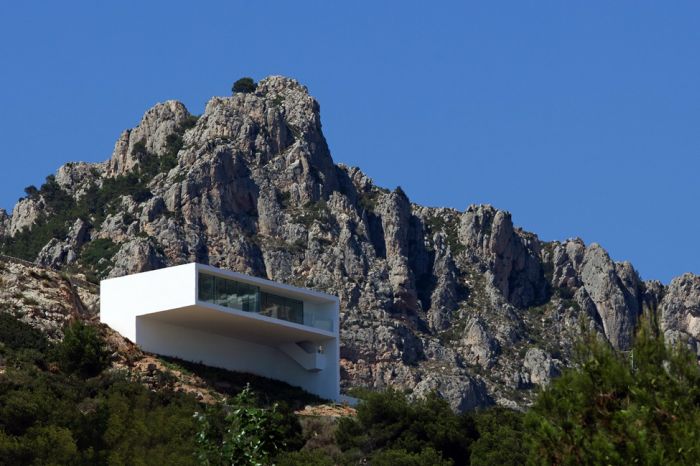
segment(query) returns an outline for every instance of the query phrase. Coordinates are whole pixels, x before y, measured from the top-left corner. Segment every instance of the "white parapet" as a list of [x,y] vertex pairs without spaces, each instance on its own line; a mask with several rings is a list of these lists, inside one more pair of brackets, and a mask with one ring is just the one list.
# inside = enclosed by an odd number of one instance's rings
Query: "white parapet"
[[339,301],[335,296],[295,287],[205,265],[193,263],[101,281],[101,321],[142,347],[146,351],[236,371],[246,372],[279,380],[298,386],[325,399],[339,401]]

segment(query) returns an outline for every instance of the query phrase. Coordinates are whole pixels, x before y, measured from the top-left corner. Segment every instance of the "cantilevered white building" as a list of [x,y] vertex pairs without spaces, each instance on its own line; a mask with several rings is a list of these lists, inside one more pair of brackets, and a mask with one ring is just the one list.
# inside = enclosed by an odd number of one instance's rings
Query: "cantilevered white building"
[[287,382],[326,399],[339,401],[339,301],[335,296],[283,284],[205,265],[193,263],[101,281],[101,321],[131,340],[146,351],[236,371],[247,372]]

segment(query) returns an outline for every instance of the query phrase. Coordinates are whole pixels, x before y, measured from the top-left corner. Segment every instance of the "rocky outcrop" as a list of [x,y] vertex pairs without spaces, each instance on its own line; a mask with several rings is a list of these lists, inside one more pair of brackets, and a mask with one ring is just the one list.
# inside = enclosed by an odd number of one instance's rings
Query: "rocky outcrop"
[[487,393],[485,384],[479,379],[466,376],[450,376],[430,375],[416,384],[412,394],[417,397],[424,397],[432,393],[436,393],[448,401],[454,410],[461,411],[466,411],[471,410],[477,407],[485,406],[493,403]]
[[700,276],[689,274],[684,274],[671,282],[660,305],[660,326],[667,340],[687,344],[700,358]]
[[495,363],[495,359],[499,350],[499,343],[489,333],[484,323],[478,318],[473,318],[466,324],[466,333],[463,340],[463,343],[466,350],[465,360],[468,364],[480,366],[485,369],[490,369]]
[[471,205],[461,218],[460,233],[460,240],[480,258],[485,261],[488,268],[492,273],[494,285],[510,303],[517,307],[527,307],[543,301],[546,295],[546,284],[539,259],[539,244],[535,237],[514,229],[510,213],[496,209],[489,205]]
[[409,224],[411,214],[409,201],[401,190],[381,196],[376,210],[381,220],[381,225],[384,236],[384,249],[389,275],[389,283],[392,287],[394,298],[394,307],[397,312],[417,312],[418,306],[416,292],[414,287],[415,279],[409,264],[409,248],[408,244]]
[[160,156],[166,152],[169,144],[168,138],[176,133],[179,127],[183,125],[191,115],[182,103],[172,100],[157,105],[146,112],[138,126],[131,130],[124,131],[116,143],[112,156],[106,167],[106,175],[111,177],[123,174],[132,170],[148,157]]
[[165,267],[167,263],[163,253],[154,245],[153,241],[146,238],[137,238],[124,243],[115,256],[116,259],[109,275],[110,277],[114,277],[153,270]]
[[[628,349],[641,310],[658,308],[667,337],[698,345],[697,276],[683,276],[667,289],[659,283],[641,281],[630,263],[615,263],[598,244],[587,246],[579,239],[548,243],[514,226],[511,214],[488,205],[471,205],[466,211],[416,206],[399,187],[392,192],[377,186],[358,168],[335,165],[322,132],[319,105],[304,86],[291,79],[276,76],[260,81],[255,92],[212,98],[196,120],[180,102],[168,101],[149,109],[137,127],[122,133],[109,160],[101,164],[65,164],[54,177],[59,188],[77,201],[109,189],[110,201],[100,215],[88,213],[62,226],[68,235],[50,240],[36,258],[41,264],[79,269],[114,277],[193,260],[335,294],[341,301],[341,361],[343,386],[396,387],[420,395],[436,389],[457,410],[494,402],[513,407],[528,405],[534,386],[544,385],[571,361],[572,347],[582,327],[601,333],[617,348]],[[11,234],[34,225],[47,204],[40,193],[18,203],[11,218],[0,211],[0,239],[3,228]],[[161,170],[143,179],[144,167]],[[139,174],[138,184],[126,175],[134,171]]]
[[549,354],[539,348],[533,347],[528,350],[523,361],[523,367],[525,371],[527,381],[531,384],[545,386],[550,383],[551,378],[559,375],[559,370]]
[[11,221],[10,217],[4,209],[0,209],[0,237],[6,236],[9,232],[10,225]]
[[605,250],[595,243],[586,248],[581,267],[581,280],[588,296],[595,306],[606,336],[615,348],[625,350],[631,347],[637,318],[641,311],[639,292],[641,286],[639,277],[629,263],[613,263]]
[[99,289],[95,286],[91,286],[79,280],[70,279],[60,273],[37,266],[0,258],[0,312],[6,312],[14,315],[23,321],[44,332],[50,339],[55,340],[62,338],[64,325],[69,321],[76,318],[90,319],[97,315],[99,307]]
[[56,173],[55,180],[59,186],[73,197],[80,200],[86,193],[88,188],[92,185],[98,183],[105,170],[105,164],[101,164],[78,162],[70,162],[60,167]]
[[89,225],[81,219],[77,219],[69,231],[67,237],[62,241],[56,238],[51,239],[40,252],[36,260],[38,265],[54,267],[71,264],[77,260],[80,249],[89,238]]
[[438,233],[433,237],[433,241],[435,248],[435,256],[432,270],[432,274],[436,282],[430,298],[430,308],[427,314],[428,325],[435,331],[439,331],[447,329],[450,325],[452,313],[458,306],[459,295],[458,292],[458,270],[453,259],[450,248],[444,234]]
[[21,231],[25,229],[30,231],[39,218],[46,206],[44,200],[39,196],[33,196],[20,199],[15,206],[11,217],[8,231],[10,236],[14,236]]

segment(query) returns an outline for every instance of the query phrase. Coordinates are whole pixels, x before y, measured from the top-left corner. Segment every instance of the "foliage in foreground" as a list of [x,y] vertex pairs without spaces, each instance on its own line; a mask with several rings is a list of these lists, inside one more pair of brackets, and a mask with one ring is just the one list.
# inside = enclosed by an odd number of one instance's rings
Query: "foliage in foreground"
[[260,407],[248,386],[234,398],[231,404],[224,405],[224,411],[228,411],[222,425],[212,422],[211,415],[200,412],[195,414],[199,427],[196,439],[197,443],[197,457],[201,465],[241,464],[248,465],[266,465],[276,453],[288,450],[297,450],[303,446],[300,423],[290,410],[277,403],[268,408]]
[[700,370],[693,355],[682,348],[669,348],[647,323],[638,334],[632,354],[620,354],[591,336],[580,343],[578,368],[569,370],[539,394],[534,406],[526,415],[500,408],[455,415],[445,401],[434,395],[413,402],[400,392],[364,393],[356,418],[304,420],[306,434],[302,437],[299,421],[285,404],[262,400],[246,388],[229,402],[205,408],[189,396],[168,391],[152,392],[119,373],[105,371],[107,361],[100,336],[90,325],[74,324],[65,330],[65,342],[52,345],[40,332],[6,314],[0,313],[0,410],[0,464],[265,464],[322,466],[368,464],[373,465],[604,464],[695,464],[700,456]]
[[[152,393],[139,384],[128,381],[124,374],[102,372],[104,358],[101,340],[91,327],[80,324],[67,329],[68,342],[51,345],[41,333],[3,312],[0,316],[0,358],[5,367],[0,379],[0,464],[84,464],[88,465],[125,464],[193,464],[195,425],[191,415],[199,406],[192,397],[170,392]],[[61,359],[68,355],[76,356],[75,364],[65,366]]]
[[413,464],[430,459],[435,464],[468,464],[471,444],[478,436],[472,416],[468,414],[455,414],[444,400],[433,394],[421,400],[409,401],[403,393],[390,390],[383,393],[372,393],[359,405],[356,418],[345,418],[340,421],[336,437],[339,445],[347,457],[355,457],[358,461],[368,457],[373,464]]
[[580,369],[567,371],[548,388],[541,393],[525,420],[526,437],[530,448],[529,464],[697,464],[700,453],[700,371],[695,356],[682,346],[668,347],[651,323],[645,321],[639,331],[631,354],[619,354],[592,336],[585,337],[579,351]]

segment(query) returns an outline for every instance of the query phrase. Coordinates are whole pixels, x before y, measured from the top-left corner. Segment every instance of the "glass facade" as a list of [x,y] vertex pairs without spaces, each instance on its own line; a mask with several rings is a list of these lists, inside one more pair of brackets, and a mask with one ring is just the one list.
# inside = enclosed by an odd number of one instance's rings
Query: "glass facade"
[[[229,279],[204,273],[199,273],[198,286],[198,296],[199,300],[242,311],[258,313],[270,317],[305,325],[305,318],[303,301],[288,298],[261,291],[257,286],[242,283]],[[310,319],[309,325],[314,326],[315,319]],[[318,326],[325,329],[329,325],[324,322],[325,326]]]
[[261,302],[260,313],[267,316],[297,323],[304,324],[304,315],[303,302],[296,300],[275,295],[264,292],[260,293]]

